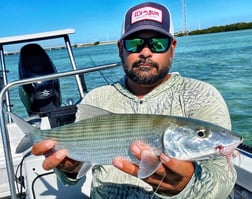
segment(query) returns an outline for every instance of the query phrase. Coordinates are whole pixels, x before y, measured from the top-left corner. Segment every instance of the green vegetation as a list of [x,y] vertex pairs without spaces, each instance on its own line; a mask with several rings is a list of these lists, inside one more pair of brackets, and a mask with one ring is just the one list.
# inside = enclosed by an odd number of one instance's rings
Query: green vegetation
[[93,45],[99,45],[100,43],[100,41],[96,41]]
[[[243,22],[241,23],[236,23],[223,26],[215,26],[205,29],[199,30],[195,30],[188,32],[188,36],[189,35],[204,34],[220,32],[232,31],[239,30],[252,29],[252,22],[248,22],[248,23]],[[183,33],[179,34],[176,36],[182,36],[185,34]]]

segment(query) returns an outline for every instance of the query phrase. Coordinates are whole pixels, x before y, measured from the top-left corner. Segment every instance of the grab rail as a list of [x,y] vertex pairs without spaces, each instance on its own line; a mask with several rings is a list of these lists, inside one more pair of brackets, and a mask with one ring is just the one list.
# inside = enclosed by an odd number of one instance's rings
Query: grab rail
[[[84,73],[86,73],[98,71],[113,68],[121,65],[120,61],[117,63],[97,66],[83,69],[73,70],[74,71],[61,72],[56,74],[52,74],[38,77],[19,80],[14,81],[9,83],[4,86],[0,93],[0,124],[2,140],[6,165],[11,196],[12,199],[17,199],[15,185],[15,177],[13,163],[11,150],[10,143],[9,135],[7,131],[7,124],[5,119],[4,110],[4,98],[9,89],[15,86],[19,86],[29,84],[40,81],[44,81],[49,80],[56,79],[64,77],[80,75]],[[11,121],[10,119],[9,117],[9,121]]]

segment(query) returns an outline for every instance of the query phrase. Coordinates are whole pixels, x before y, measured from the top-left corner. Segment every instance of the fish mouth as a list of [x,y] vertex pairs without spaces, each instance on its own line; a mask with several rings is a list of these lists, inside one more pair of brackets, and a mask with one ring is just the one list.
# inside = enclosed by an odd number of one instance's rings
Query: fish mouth
[[221,145],[217,146],[216,149],[218,152],[224,156],[227,156],[232,155],[235,150],[241,142],[239,142],[229,145],[225,146]]

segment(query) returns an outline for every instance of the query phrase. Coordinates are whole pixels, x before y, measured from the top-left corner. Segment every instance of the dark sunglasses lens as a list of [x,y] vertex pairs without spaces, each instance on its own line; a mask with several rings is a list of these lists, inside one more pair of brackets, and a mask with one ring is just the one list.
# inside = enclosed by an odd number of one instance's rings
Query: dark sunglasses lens
[[151,51],[154,52],[163,52],[167,51],[170,46],[171,42],[171,39],[169,38],[155,38],[151,39]]
[[158,38],[146,39],[146,40],[138,38],[134,38],[136,39],[125,39],[124,42],[124,46],[127,51],[133,53],[137,53],[141,51],[144,47],[145,44],[148,44],[148,46],[152,52],[161,53],[167,51],[171,44],[172,39],[170,38]]
[[125,39],[124,41],[124,45],[125,49],[129,52],[140,52],[141,50],[141,46],[143,45],[144,41],[145,40],[138,38],[134,38],[136,39]]

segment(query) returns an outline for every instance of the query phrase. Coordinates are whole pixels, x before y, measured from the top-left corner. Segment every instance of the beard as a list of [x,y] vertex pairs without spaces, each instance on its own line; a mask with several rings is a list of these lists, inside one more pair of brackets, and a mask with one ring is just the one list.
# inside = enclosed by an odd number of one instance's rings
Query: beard
[[[150,85],[155,84],[163,80],[168,73],[171,65],[160,67],[158,63],[150,61],[142,60],[140,60],[133,63],[131,68],[125,65],[125,63],[123,63],[124,67],[124,70],[126,74],[126,76],[134,82],[141,85]],[[155,68],[157,72],[157,73],[154,74],[151,70],[153,70],[153,68]],[[143,67],[142,64],[146,64],[149,66],[147,67]]]

